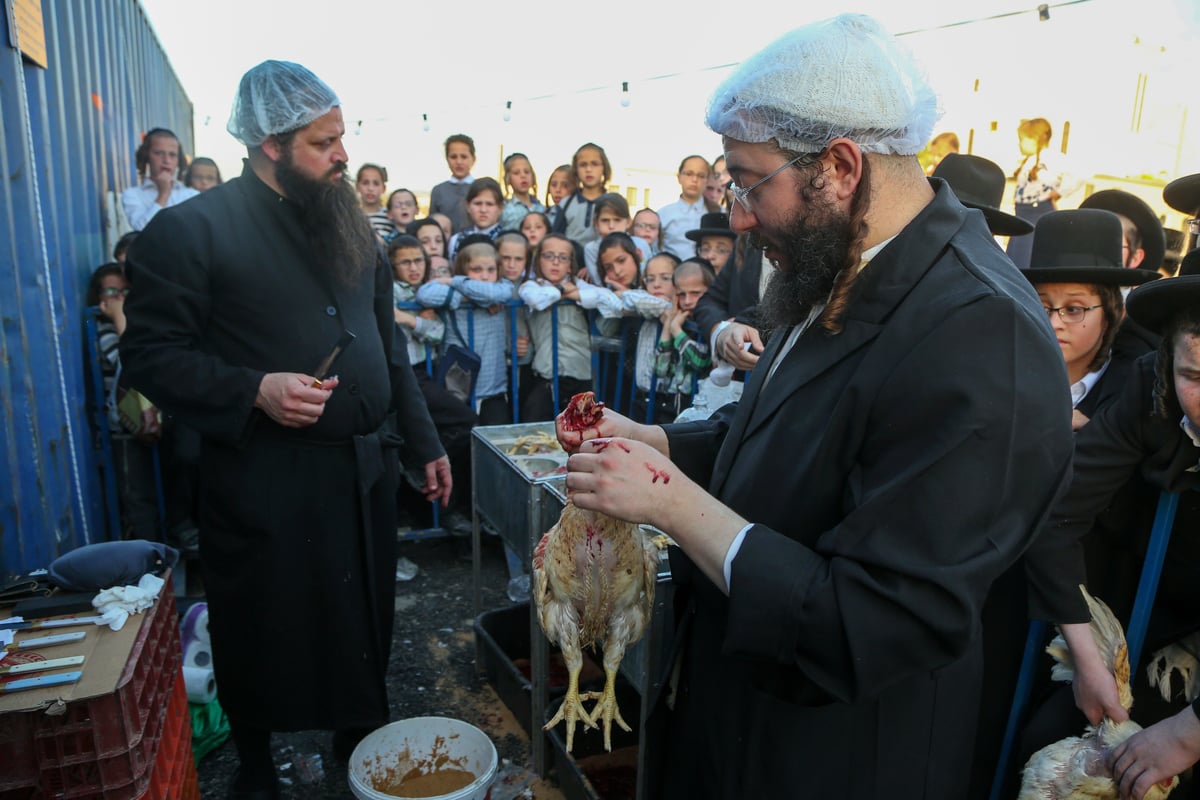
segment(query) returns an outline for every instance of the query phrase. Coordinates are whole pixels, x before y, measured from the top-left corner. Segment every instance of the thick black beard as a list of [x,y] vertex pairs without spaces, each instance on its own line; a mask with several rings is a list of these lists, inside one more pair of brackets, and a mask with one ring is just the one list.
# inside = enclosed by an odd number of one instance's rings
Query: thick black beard
[[827,301],[839,274],[846,265],[851,242],[850,216],[832,206],[811,209],[807,218],[798,214],[792,219],[778,245],[783,258],[771,277],[758,308],[758,321],[764,332],[796,325],[806,321],[814,305]]
[[[290,149],[285,148],[282,157],[275,163],[275,177],[286,196],[300,207],[300,221],[318,266],[331,272],[339,281],[348,286],[356,285],[364,273],[373,267],[378,248],[375,236],[366,217],[359,206],[355,191],[346,174],[344,163],[317,179],[313,179],[298,171],[293,164]],[[335,181],[332,176],[340,173],[341,178]]]

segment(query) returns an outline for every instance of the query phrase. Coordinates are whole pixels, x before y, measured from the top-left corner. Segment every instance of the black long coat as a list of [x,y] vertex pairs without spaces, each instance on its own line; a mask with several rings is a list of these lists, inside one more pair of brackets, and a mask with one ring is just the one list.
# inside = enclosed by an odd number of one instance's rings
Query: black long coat
[[[980,673],[979,612],[989,585],[1026,547],[1068,474],[1071,445],[1065,370],[1058,347],[1032,290],[992,240],[981,214],[965,209],[939,180],[935,200],[861,272],[839,336],[814,327],[805,332],[764,386],[765,373],[788,335],[777,332],[749,379],[743,400],[707,421],[667,426],[672,459],[731,508],[753,521],[734,562],[728,599],[676,552],[671,565],[681,584],[687,629],[679,701],[672,720],[665,792],[667,797],[835,797],[855,800],[964,797],[971,756]],[[1064,393],[1045,391],[1057,381]]]
[[[298,219],[298,208],[269,189],[248,166],[241,177],[157,215],[130,252],[131,293],[127,303],[128,328],[121,342],[123,363],[133,385],[203,436],[199,491],[201,560],[210,610],[214,663],[220,700],[234,720],[270,730],[335,729],[380,725],[388,719],[385,679],[394,611],[395,493],[399,473],[394,438],[380,433],[390,408],[395,405],[406,457],[421,465],[443,454],[393,322],[390,275],[381,257],[363,265],[362,277],[352,287],[340,282],[314,261]],[[282,371],[311,374],[346,328],[358,336],[332,370],[341,378],[317,424],[301,429],[283,428],[253,408],[258,386],[264,373]]]

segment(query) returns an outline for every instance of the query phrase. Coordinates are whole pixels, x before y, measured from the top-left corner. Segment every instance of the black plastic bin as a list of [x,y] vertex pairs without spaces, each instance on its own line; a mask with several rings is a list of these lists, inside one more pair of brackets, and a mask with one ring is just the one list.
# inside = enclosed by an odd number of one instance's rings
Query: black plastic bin
[[[476,640],[477,662],[482,665],[488,681],[526,733],[530,733],[532,683],[529,676],[531,647],[530,634],[530,609],[529,602],[483,612],[474,622]],[[560,651],[556,648],[550,648],[548,669],[549,697],[551,701],[565,694],[567,675]],[[579,690],[602,689],[604,678],[602,668],[586,649]]]

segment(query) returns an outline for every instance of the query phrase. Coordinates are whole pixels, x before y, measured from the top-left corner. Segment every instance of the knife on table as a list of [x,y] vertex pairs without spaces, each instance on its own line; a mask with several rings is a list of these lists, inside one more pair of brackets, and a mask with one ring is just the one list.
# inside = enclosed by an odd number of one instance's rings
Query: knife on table
[[35,649],[62,645],[82,641],[86,636],[86,631],[77,631],[14,642],[0,648],[0,653]]
[[0,694],[8,693],[27,689],[42,688],[76,683],[82,678],[82,670],[51,675],[36,676],[19,680],[10,681],[6,683],[0,683]]
[[8,666],[0,665],[0,675],[12,675],[43,671],[72,666],[78,666],[84,662],[85,656],[79,655],[68,657],[21,663]]
[[89,624],[100,624],[104,620],[99,616],[87,616],[68,619],[47,619],[43,620],[14,622],[10,621],[0,622],[0,630],[31,630],[35,629],[65,627]]

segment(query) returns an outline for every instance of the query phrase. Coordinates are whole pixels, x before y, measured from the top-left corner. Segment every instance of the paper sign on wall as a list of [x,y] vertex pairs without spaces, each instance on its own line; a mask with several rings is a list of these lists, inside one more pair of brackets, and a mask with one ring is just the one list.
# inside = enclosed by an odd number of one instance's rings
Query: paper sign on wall
[[46,50],[44,22],[40,0],[10,0],[6,2],[11,46],[18,48],[26,58],[44,69],[48,66]]

